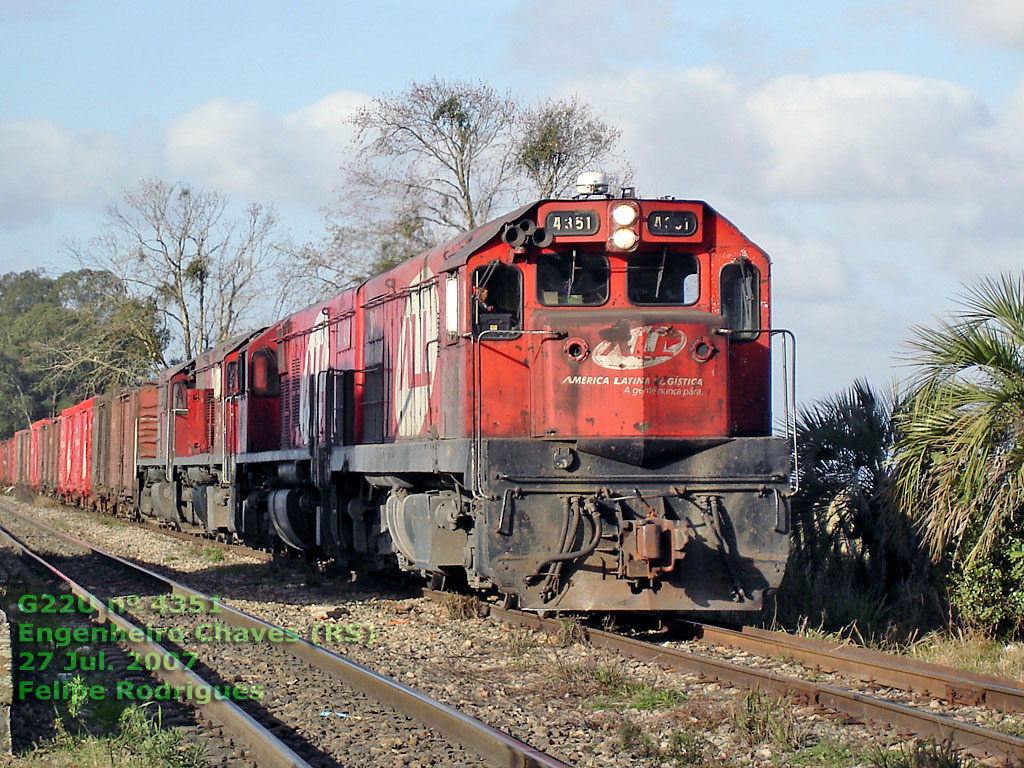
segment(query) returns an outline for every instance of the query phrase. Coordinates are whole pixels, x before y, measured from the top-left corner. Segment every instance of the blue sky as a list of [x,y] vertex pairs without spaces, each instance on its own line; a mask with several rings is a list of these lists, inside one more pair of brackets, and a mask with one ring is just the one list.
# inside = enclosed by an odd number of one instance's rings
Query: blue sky
[[861,375],[882,386],[906,371],[893,365],[910,327],[949,310],[961,282],[1024,264],[1024,9],[1021,0],[894,0],[883,2],[798,3],[569,0],[294,2],[0,0],[0,272],[42,266],[54,273],[73,267],[62,246],[69,239],[89,240],[122,190],[151,175],[222,191],[234,200],[273,203],[297,240],[315,238],[322,227],[319,210],[332,201],[351,133],[343,120],[366,101],[431,77],[481,80],[528,100],[578,94],[624,131],[622,144],[641,193],[705,199],[769,251],[775,262],[776,322],[799,335],[801,400],[837,391]]

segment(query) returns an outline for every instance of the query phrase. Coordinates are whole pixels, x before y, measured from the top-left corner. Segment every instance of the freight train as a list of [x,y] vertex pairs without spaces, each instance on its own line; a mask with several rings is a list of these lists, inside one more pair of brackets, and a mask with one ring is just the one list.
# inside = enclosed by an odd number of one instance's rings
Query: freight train
[[151,520],[254,546],[307,552],[355,568],[397,568],[504,594],[525,609],[587,611],[755,610],[782,579],[788,552],[790,498],[795,456],[791,436],[772,436],[772,330],[768,256],[705,202],[608,194],[600,175],[583,179],[576,198],[536,201],[260,330],[237,336],[137,387],[109,391],[35,423],[0,445],[0,470],[7,485],[23,484],[73,504]]

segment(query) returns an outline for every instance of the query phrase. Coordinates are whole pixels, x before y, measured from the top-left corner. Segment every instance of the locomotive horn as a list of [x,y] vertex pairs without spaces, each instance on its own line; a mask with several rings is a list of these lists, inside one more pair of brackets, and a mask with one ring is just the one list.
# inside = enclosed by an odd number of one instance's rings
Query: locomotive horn
[[502,241],[515,248],[522,246],[525,241],[527,236],[517,225],[506,225],[501,236]]
[[533,245],[537,247],[547,247],[553,242],[553,234],[549,231],[547,231],[543,228],[537,228],[532,237]]
[[532,236],[537,230],[536,224],[531,219],[523,219],[518,222],[517,226],[524,234],[528,238]]

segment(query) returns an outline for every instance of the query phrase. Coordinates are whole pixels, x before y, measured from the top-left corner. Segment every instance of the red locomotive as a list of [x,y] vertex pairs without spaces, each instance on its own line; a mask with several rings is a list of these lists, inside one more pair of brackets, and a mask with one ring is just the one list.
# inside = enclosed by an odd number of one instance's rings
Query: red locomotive
[[[317,552],[357,566],[391,565],[506,593],[525,608],[571,610],[753,610],[781,580],[788,552],[791,445],[771,435],[769,258],[734,226],[704,202],[589,195],[533,203],[259,331],[237,337],[162,374],[158,383],[90,399],[60,414],[58,440],[43,439],[44,425],[10,439],[0,452],[7,483],[25,482],[75,502],[125,510],[259,545]],[[55,449],[59,473],[31,469]]]

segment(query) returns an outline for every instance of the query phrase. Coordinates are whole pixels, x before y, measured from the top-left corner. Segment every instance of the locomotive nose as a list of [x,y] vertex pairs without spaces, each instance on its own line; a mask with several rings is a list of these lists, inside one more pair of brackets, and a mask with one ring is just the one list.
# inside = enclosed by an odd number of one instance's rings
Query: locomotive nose
[[615,437],[720,437],[728,434],[728,339],[715,331],[721,326],[718,316],[695,312],[683,323],[677,315],[669,319],[652,313],[622,317],[621,312],[596,311],[576,313],[574,326],[566,338],[541,342],[533,369],[533,435],[570,438]]

